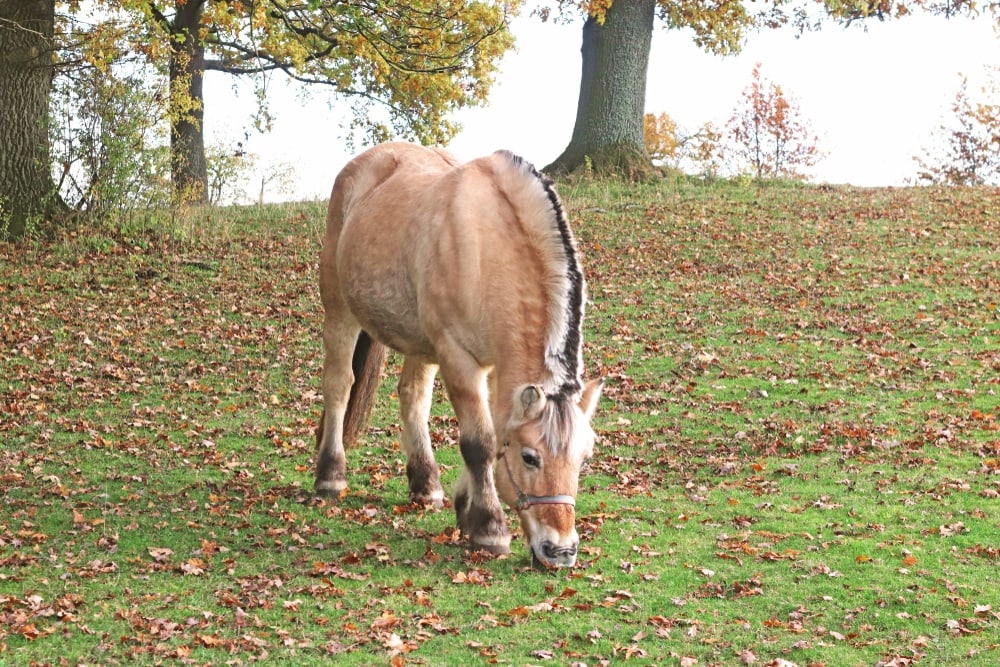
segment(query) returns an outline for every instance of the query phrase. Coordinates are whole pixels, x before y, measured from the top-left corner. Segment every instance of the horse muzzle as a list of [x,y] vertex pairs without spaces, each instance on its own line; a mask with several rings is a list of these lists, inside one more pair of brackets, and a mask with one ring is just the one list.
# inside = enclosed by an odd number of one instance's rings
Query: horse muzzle
[[571,545],[565,546],[557,545],[549,541],[544,541],[536,551],[535,545],[531,545],[532,559],[533,566],[540,569],[550,569],[566,567],[571,567],[575,564],[578,551],[578,541],[574,541]]

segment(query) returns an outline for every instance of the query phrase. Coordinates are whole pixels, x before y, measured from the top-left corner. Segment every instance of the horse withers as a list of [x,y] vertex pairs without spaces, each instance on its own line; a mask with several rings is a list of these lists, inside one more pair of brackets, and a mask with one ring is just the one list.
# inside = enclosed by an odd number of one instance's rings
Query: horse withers
[[462,164],[443,150],[394,141],[370,149],[351,160],[336,178],[328,208],[326,234],[320,258],[320,288],[324,311],[323,415],[317,430],[316,493],[339,497],[347,488],[345,452],[366,425],[388,346],[404,355],[398,388],[410,499],[442,507],[444,496],[428,430],[433,380],[438,369],[459,423],[460,449],[465,465],[453,497],[458,525],[473,547],[509,554],[511,538],[499,497],[517,511],[535,563],[549,567],[574,566],[578,548],[574,508],[581,466],[592,454],[595,438],[590,422],[600,396],[601,381],[582,382],[582,324],[586,294],[576,246],[562,205],[550,181],[524,160],[505,150]]

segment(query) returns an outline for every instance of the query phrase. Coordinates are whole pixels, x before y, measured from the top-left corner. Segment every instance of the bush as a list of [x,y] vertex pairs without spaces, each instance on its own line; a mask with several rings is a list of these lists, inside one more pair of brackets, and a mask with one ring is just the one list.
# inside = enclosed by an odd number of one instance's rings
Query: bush
[[156,84],[159,78],[138,72],[120,76],[110,70],[102,71],[94,67],[83,67],[57,78],[51,138],[55,176],[61,197],[74,209],[110,217],[127,217],[135,212],[167,205],[170,200],[168,154],[163,118],[163,93]]

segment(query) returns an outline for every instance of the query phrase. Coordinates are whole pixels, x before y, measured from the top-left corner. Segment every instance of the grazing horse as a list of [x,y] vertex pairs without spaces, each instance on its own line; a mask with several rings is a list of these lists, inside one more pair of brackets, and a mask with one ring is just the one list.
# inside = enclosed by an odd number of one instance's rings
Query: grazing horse
[[351,160],[337,176],[329,202],[326,234],[320,258],[320,286],[324,311],[323,415],[317,430],[316,493],[337,497],[347,488],[345,452],[367,423],[388,345],[404,356],[398,387],[402,424],[402,439],[411,500],[442,507],[444,497],[427,427],[434,377],[438,369],[459,423],[460,450],[465,464],[453,500],[459,527],[474,548],[509,554],[511,537],[499,498],[517,510],[535,564],[553,567],[574,565],[578,546],[574,506],[581,466],[592,454],[595,435],[589,424],[600,395],[601,381],[581,381],[585,284],[564,210],[551,182],[526,161],[505,150],[462,164],[445,151],[393,141],[370,149]]

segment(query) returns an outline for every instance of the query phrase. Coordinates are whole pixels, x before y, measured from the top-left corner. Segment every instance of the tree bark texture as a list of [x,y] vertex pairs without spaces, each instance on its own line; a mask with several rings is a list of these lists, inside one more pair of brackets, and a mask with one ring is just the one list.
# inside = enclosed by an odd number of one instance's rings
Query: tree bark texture
[[171,145],[170,149],[172,178],[175,196],[185,203],[208,203],[208,184],[204,137],[204,107],[203,80],[205,69],[205,46],[197,37],[204,3],[198,2],[178,2],[176,16],[172,27],[173,37],[169,73],[171,101]]
[[597,173],[617,173],[635,177],[635,171],[646,172],[653,167],[645,146],[643,119],[645,108],[646,81],[656,5],[656,0],[617,0],[607,11],[604,24],[600,24],[592,17],[588,17],[583,28],[581,85],[574,130],[568,148],[545,170],[555,174],[575,171],[588,162]]
[[55,0],[0,0],[0,237],[16,238],[23,235],[27,225],[41,219],[57,209],[58,198],[52,177],[47,126],[53,73],[53,43],[55,8]]

